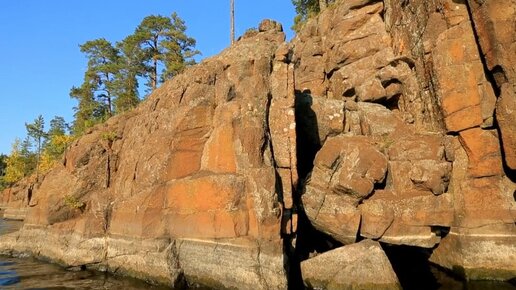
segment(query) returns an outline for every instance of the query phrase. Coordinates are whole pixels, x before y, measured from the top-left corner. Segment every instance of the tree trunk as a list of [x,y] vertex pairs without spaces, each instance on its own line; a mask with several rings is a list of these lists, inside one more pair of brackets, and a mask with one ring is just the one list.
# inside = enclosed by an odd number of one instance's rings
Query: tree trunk
[[112,98],[110,93],[108,91],[107,95],[108,109],[108,116],[111,117],[113,116],[112,103]]
[[234,36],[235,32],[234,21],[234,0],[230,0],[230,36],[231,44],[235,43],[234,42],[235,37]]
[[159,53],[158,42],[158,36],[156,35],[153,40],[154,47],[153,48],[154,52],[153,61],[153,66],[151,76],[151,82],[153,92],[157,87],[158,83],[158,57]]
[[158,66],[156,56],[153,61],[153,70],[151,78],[152,88],[153,92],[157,87],[158,69],[157,66]]
[[41,153],[41,136],[39,136],[38,139],[37,160],[36,161],[36,182],[40,181],[39,180],[39,169]]

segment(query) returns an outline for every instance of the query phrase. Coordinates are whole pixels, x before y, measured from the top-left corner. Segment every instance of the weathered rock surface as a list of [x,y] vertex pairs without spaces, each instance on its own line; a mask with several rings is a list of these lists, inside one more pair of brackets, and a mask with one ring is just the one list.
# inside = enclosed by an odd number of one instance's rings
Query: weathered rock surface
[[[464,275],[472,279],[489,277],[503,279],[516,274],[516,266],[509,258],[516,249],[516,244],[509,242],[515,232],[514,169],[512,163],[514,152],[513,137],[516,126],[513,118],[514,76],[515,2],[510,0],[500,13],[500,5],[483,1],[414,1],[391,0],[383,1],[341,1],[325,10],[318,17],[311,20],[292,42],[296,80],[298,125],[307,128],[299,131],[302,141],[312,145],[300,149],[313,148],[314,162],[301,199],[308,218],[317,229],[346,244],[353,243],[357,235],[388,243],[432,248],[437,246],[432,260],[453,270],[464,266]],[[379,166],[385,177],[371,178],[369,171]],[[487,241],[491,242],[494,257],[488,258]],[[464,254],[452,256],[451,251]],[[498,277],[494,269],[500,269]]]
[[[81,265],[118,272],[171,285],[179,285],[182,281],[197,282],[215,287],[259,289],[280,289],[286,287],[280,226],[282,215],[280,192],[292,192],[291,188],[282,189],[276,185],[276,165],[289,170],[295,166],[281,164],[282,159],[273,157],[268,124],[270,101],[287,98],[286,91],[276,90],[270,73],[281,63],[274,60],[277,48],[285,41],[279,24],[267,20],[256,35],[243,38],[218,56],[208,59],[163,85],[134,111],[110,119],[73,143],[65,155],[64,163],[49,173],[33,194],[24,227],[20,232],[2,238],[0,242],[1,253],[26,252],[74,266]],[[286,72],[277,72],[278,77],[288,77]]]
[[315,257],[301,262],[301,269],[305,285],[312,289],[402,289],[387,257],[378,243],[371,240],[365,240],[358,243],[342,247],[326,252]]
[[[305,245],[295,235],[309,225],[332,238],[325,249],[347,245],[302,262],[303,279],[314,287],[368,287],[399,286],[391,271],[381,278],[373,271],[362,272],[364,262],[391,269],[377,242],[367,241],[354,244],[359,237],[390,244],[434,248],[431,261],[472,279],[507,279],[516,276],[516,183],[516,113],[516,1],[473,1],[338,0],[309,21],[292,42],[286,44],[279,23],[265,20],[256,31],[245,34],[235,45],[168,81],[135,110],[113,118],[91,130],[71,145],[62,163],[35,184],[23,183],[3,192],[2,208],[6,217],[26,219],[21,231],[0,238],[0,253],[24,252],[74,266],[84,265],[178,286],[187,281],[223,288],[286,289],[288,271],[296,245]],[[357,273],[342,262],[361,264]],[[371,248],[373,259],[362,250]]]
[[20,182],[12,187],[5,189],[1,192],[1,197],[0,208],[2,217],[6,219],[19,220],[24,220],[26,216],[28,209],[28,205],[32,196],[32,192],[34,188],[39,186],[40,184],[28,179],[25,179]]

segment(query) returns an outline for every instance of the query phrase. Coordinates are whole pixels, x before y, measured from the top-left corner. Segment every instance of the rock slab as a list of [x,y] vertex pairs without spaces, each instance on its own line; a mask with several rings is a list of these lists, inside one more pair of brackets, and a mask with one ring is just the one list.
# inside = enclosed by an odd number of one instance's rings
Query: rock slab
[[388,259],[379,243],[371,240],[363,240],[361,242],[345,246],[326,252],[315,257],[301,262],[301,269],[304,283],[308,288],[316,289],[401,289],[398,279]]

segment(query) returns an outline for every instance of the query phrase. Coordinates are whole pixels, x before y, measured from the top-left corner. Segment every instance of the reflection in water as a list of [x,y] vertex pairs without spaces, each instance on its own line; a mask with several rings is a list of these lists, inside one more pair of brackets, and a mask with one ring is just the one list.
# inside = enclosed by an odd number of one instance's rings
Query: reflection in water
[[[47,263],[28,257],[12,257],[0,256],[0,289],[170,289],[168,288],[153,286],[139,280],[128,278],[123,278],[104,273],[93,271],[69,271],[57,265]],[[11,233],[18,230],[22,226],[23,222],[17,221],[0,220],[0,235]]]
[[102,289],[159,289],[159,287],[154,287],[141,281],[125,278],[116,277],[103,273],[91,271],[68,271],[56,265],[45,263],[29,258],[13,258],[0,256],[0,288],[5,289]]

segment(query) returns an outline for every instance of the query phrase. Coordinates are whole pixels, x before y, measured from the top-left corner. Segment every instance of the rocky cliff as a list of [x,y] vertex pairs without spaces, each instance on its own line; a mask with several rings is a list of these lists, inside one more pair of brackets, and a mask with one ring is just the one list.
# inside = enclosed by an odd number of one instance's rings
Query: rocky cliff
[[[427,1],[384,0],[338,0],[308,22],[291,43],[285,43],[281,25],[268,20],[219,55],[203,61],[162,86],[134,111],[115,117],[98,126],[72,144],[61,163],[37,184],[4,191],[4,203],[11,208],[28,208],[23,229],[0,239],[1,253],[29,253],[71,266],[83,266],[119,273],[176,286],[192,283],[228,288],[279,289],[294,285],[300,273],[309,287],[364,287],[395,289],[400,285],[380,246],[405,245],[432,250],[431,261],[471,279],[510,279],[516,276],[516,203],[515,199],[516,141],[516,1],[438,0]],[[375,277],[357,267],[375,266]]]

